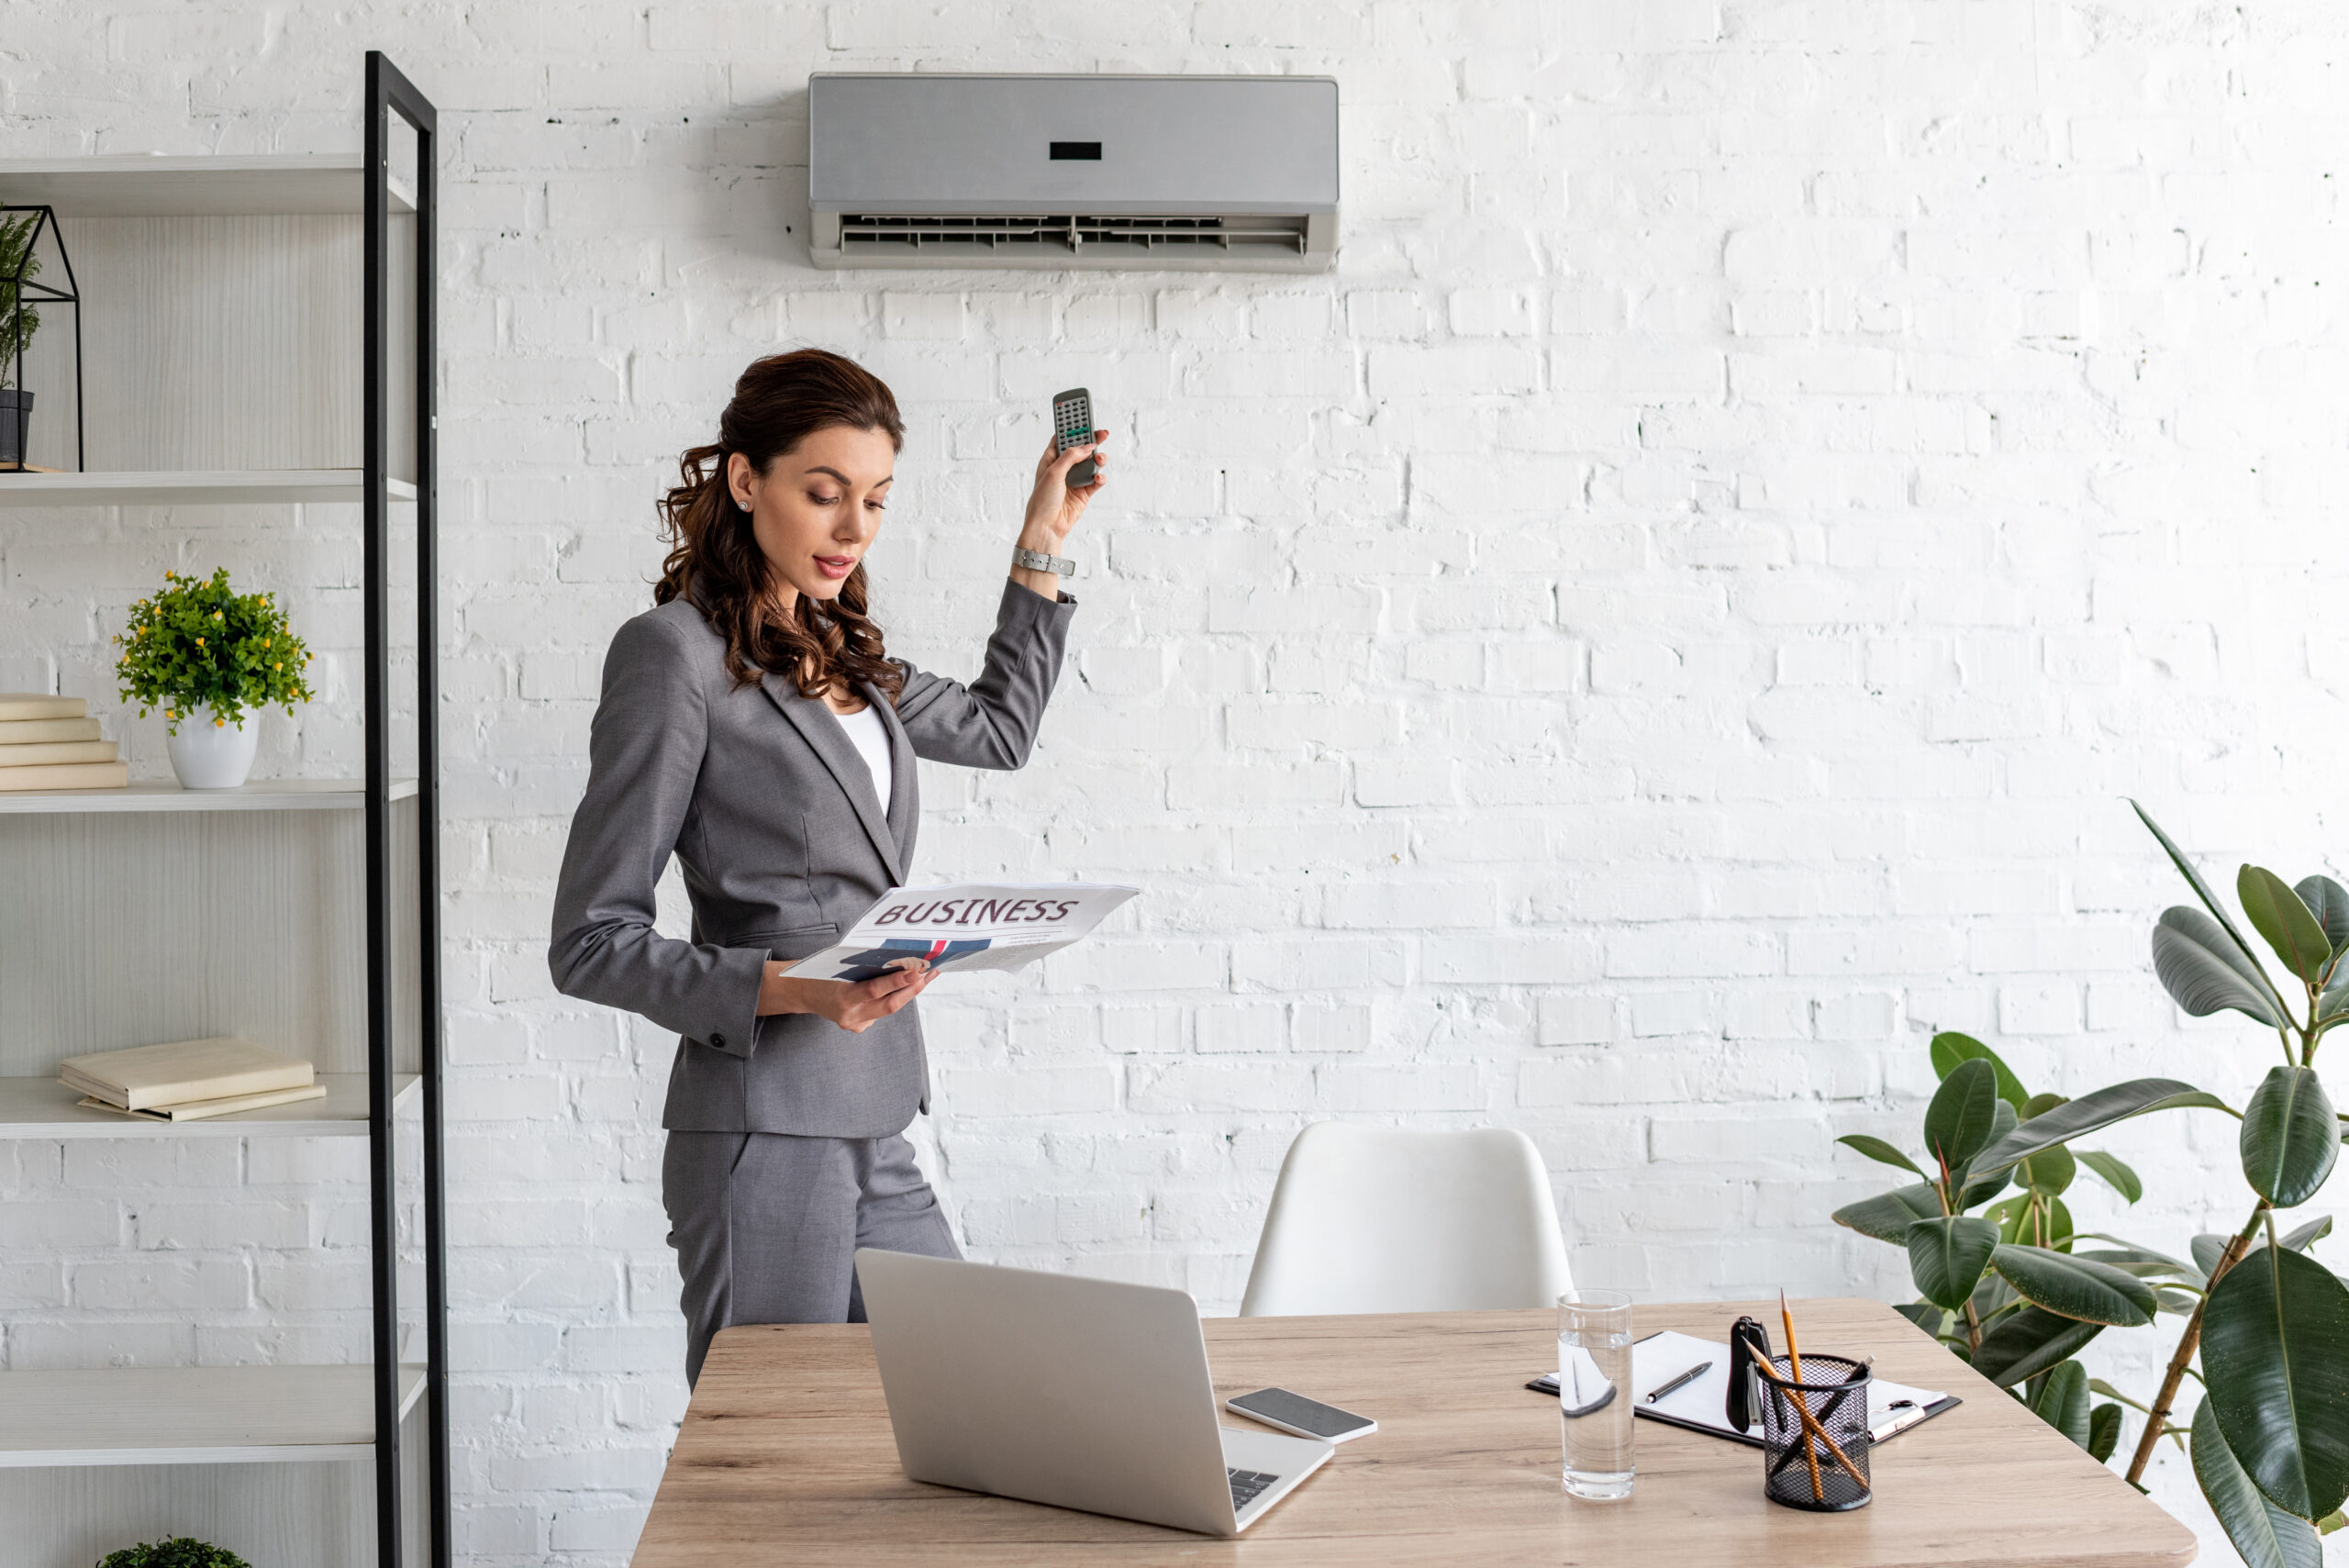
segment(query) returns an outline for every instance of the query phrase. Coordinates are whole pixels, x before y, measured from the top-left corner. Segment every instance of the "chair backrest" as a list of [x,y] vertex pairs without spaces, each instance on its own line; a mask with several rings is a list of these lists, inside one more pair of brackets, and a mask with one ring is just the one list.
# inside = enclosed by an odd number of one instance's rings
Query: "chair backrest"
[[1317,1122],[1299,1132],[1286,1157],[1263,1230],[1241,1311],[1242,1317],[1515,1308],[1550,1306],[1573,1285],[1549,1184],[1537,1150],[1521,1131],[1500,1129],[1424,1131]]

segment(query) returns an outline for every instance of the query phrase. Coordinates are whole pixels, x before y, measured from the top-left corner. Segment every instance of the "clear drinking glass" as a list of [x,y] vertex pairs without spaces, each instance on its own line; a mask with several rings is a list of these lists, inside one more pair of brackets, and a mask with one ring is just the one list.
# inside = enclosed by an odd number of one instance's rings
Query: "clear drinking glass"
[[1604,1502],[1631,1496],[1634,1479],[1631,1374],[1633,1340],[1631,1302],[1625,1292],[1577,1289],[1559,1297],[1559,1391],[1563,1429],[1564,1491],[1576,1497]]

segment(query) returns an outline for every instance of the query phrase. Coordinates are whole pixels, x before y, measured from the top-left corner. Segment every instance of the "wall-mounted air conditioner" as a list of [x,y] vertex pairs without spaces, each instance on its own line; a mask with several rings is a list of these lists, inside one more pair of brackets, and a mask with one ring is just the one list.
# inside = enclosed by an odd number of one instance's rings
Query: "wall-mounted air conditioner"
[[1337,82],[1328,77],[816,73],[809,78],[811,255],[819,267],[1126,268],[1302,272],[1325,270],[1333,260],[1339,185]]

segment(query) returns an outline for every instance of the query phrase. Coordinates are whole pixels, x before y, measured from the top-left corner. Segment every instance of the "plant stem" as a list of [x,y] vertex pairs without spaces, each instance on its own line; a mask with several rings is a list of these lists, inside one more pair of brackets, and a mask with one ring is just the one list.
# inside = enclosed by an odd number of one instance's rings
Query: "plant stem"
[[1969,1297],[1965,1304],[1964,1312],[1966,1322],[1970,1353],[1978,1353],[1982,1339],[1982,1329],[1973,1300]]
[[2197,1350],[2210,1290],[2244,1255],[2270,1209],[2268,1202],[2262,1198],[2244,1227],[2232,1239],[2210,1272],[2203,1298],[2196,1305],[2171,1360],[2125,1477],[2132,1485],[2138,1484],[2164,1431],[2176,1395]]

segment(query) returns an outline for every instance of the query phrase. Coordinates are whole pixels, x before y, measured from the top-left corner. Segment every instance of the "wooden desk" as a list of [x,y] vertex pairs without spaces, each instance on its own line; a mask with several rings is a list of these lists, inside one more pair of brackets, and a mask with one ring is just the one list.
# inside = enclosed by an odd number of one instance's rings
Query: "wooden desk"
[[[1638,1421],[1636,1496],[1614,1505],[1584,1504],[1562,1494],[1558,1405],[1520,1385],[1556,1362],[1553,1311],[1205,1320],[1218,1399],[1275,1383],[1377,1418],[1381,1431],[1353,1442],[1240,1538],[1230,1540],[909,1482],[900,1471],[866,1329],[860,1326],[739,1327],[718,1335],[633,1561],[636,1568],[715,1568],[758,1564],[1198,1564],[1537,1563],[1581,1568],[1841,1568],[1844,1565],[2128,1568],[2191,1562],[2197,1541],[2188,1530],[1878,1302],[1829,1298],[1797,1305],[1806,1347],[1875,1357],[1883,1376],[1960,1394],[1966,1403],[1874,1450],[1875,1503],[1851,1515],[1817,1516],[1765,1503],[1758,1451],[1649,1421]],[[1634,1306],[1639,1334],[1668,1328],[1720,1340],[1741,1311],[1773,1321],[1774,1303]]]

